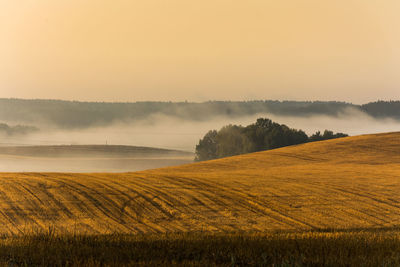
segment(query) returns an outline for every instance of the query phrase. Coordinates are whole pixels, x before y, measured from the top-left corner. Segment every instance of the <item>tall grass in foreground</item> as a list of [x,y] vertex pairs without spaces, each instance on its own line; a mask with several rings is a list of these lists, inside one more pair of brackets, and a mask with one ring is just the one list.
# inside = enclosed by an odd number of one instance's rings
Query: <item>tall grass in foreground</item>
[[40,234],[6,237],[0,238],[0,262],[2,266],[130,266],[135,265],[149,266],[172,265],[197,266],[347,266],[400,266],[400,230],[378,230],[360,231],[338,232],[270,233],[177,233],[154,235],[57,235],[52,232]]

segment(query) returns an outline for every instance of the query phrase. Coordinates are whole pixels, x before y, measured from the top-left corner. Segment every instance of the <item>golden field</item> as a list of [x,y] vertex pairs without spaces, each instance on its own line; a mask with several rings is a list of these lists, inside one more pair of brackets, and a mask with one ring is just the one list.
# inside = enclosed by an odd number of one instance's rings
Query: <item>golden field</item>
[[92,173],[88,174],[54,173],[0,173],[0,234],[20,234],[38,232],[51,228],[62,233],[102,234],[113,233],[149,233],[211,231],[229,232],[236,231],[314,230],[325,229],[387,228],[400,226],[400,133],[389,133],[344,138],[289,147],[199,163],[132,173]]

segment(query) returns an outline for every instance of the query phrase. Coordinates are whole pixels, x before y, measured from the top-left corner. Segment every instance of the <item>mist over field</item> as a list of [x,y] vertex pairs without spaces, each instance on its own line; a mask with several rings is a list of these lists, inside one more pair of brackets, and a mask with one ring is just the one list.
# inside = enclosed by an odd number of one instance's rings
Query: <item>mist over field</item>
[[351,135],[396,131],[400,131],[400,122],[393,119],[377,119],[349,107],[337,116],[315,115],[299,117],[291,116],[283,116],[265,113],[233,118],[225,116],[216,116],[203,121],[182,119],[159,114],[154,115],[147,119],[133,122],[117,122],[107,126],[68,130],[60,129],[50,126],[42,126],[40,131],[24,136],[2,136],[0,145],[81,145],[85,144],[145,146],[194,152],[195,147],[199,140],[210,130],[214,129],[218,130],[225,125],[234,124],[244,126],[255,122],[258,117],[268,118],[279,123],[284,124],[292,128],[304,130],[309,135],[327,129],[337,132],[342,132]]
[[[231,124],[246,126],[255,122],[259,118],[266,118],[294,129],[300,129],[311,135],[318,131],[330,130],[351,135],[396,131],[400,130],[400,117],[398,113],[400,102],[375,102],[359,106],[341,102],[321,102],[271,101],[225,102],[215,101],[199,103],[173,102],[100,103],[92,102],[76,102],[49,100],[30,100],[0,99],[0,120],[4,130],[0,132],[0,171],[39,171],[100,172],[116,172],[135,171],[183,164],[193,162],[195,147],[209,130],[220,130],[223,126]],[[5,148],[15,146],[40,146],[32,153],[7,153]],[[155,151],[145,154],[141,154],[137,147],[145,147],[184,151],[172,155],[167,153]],[[137,153],[132,154],[112,152],[112,146],[131,146]],[[43,146],[59,146],[66,145],[62,149],[65,153],[55,156],[49,152],[55,148]],[[93,145],[86,151],[76,146]],[[79,153],[68,153],[72,150],[76,152],[78,148]],[[97,152],[99,148],[104,149],[102,153]]]
[[0,266],[340,266],[400,266],[400,76],[398,72],[400,65],[400,1],[352,0],[260,1],[205,0],[201,1],[163,0],[138,1],[0,0]]

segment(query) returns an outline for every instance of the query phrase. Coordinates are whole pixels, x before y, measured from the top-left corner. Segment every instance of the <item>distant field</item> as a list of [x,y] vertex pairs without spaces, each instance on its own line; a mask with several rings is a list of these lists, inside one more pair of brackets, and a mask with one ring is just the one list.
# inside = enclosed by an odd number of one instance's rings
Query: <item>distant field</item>
[[32,156],[33,157],[123,157],[154,157],[154,155],[167,156],[191,156],[194,154],[190,152],[149,147],[115,145],[114,145],[56,145],[52,146],[6,146],[0,147],[0,154],[7,155]]
[[45,230],[50,226],[59,232],[95,234],[114,233],[154,233],[206,231],[212,232],[251,231],[296,231],[330,229],[389,228],[400,225],[400,136],[400,132],[344,138],[289,147],[206,162],[132,173],[101,173],[83,174],[61,173],[0,173],[0,234],[19,234]]
[[163,149],[147,147],[108,145],[59,145],[57,146],[6,146],[0,147],[0,171],[14,172],[29,171],[41,172],[42,171],[65,172],[121,172],[142,170],[183,164],[192,162],[194,158],[194,154],[190,152]]

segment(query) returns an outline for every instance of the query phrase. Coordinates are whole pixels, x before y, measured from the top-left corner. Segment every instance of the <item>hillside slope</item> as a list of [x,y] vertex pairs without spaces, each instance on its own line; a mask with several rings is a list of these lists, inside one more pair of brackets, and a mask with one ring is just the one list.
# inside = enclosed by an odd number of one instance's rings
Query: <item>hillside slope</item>
[[133,173],[107,174],[29,173],[0,173],[0,233],[20,233],[52,227],[62,230],[88,233],[193,231],[272,230],[295,230],[327,228],[356,228],[400,226],[400,138],[400,133],[358,136],[306,144],[211,161]]

